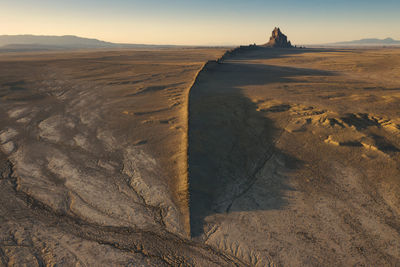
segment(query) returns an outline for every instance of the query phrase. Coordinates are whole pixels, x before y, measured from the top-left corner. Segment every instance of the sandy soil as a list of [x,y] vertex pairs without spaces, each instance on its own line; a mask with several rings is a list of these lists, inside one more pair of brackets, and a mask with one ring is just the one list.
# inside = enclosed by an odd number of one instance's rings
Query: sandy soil
[[259,49],[240,51],[227,56],[220,62],[206,62],[220,57],[225,51],[218,49],[144,50],[0,55],[0,264],[12,266],[72,266],[379,266],[396,266],[400,259],[400,49],[382,49],[378,50]]

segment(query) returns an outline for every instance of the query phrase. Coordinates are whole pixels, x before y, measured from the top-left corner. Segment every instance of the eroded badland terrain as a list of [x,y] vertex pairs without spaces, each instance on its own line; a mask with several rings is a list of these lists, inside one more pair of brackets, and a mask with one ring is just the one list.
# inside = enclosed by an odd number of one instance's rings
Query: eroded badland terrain
[[216,266],[395,266],[400,264],[400,49],[325,50],[254,48],[237,50],[214,62],[226,52],[222,49],[175,49],[143,51],[139,50],[0,55],[0,172],[0,265],[11,266]]

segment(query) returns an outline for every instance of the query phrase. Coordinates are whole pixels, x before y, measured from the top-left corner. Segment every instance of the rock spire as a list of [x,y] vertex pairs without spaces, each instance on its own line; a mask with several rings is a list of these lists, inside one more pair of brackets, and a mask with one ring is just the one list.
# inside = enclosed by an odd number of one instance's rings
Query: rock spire
[[268,47],[279,48],[289,48],[293,47],[291,44],[291,42],[287,40],[287,36],[282,33],[278,27],[275,27],[273,31],[272,30],[272,35],[270,38],[269,42],[264,45],[264,46]]

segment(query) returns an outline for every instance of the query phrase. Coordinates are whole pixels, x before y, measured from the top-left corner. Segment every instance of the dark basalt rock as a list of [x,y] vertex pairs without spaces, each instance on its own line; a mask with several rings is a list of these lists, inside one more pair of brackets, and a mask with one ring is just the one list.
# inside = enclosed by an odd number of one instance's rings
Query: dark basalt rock
[[291,42],[287,40],[287,36],[282,33],[279,28],[275,27],[273,31],[272,30],[272,35],[270,38],[269,42],[264,45],[264,46],[268,47],[279,48],[292,48]]

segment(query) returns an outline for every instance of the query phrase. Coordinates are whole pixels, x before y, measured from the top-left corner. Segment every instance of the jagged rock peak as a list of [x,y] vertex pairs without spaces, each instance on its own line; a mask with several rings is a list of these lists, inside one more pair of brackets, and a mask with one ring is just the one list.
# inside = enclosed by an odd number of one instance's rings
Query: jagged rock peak
[[270,38],[269,42],[264,45],[268,47],[281,48],[290,48],[292,47],[291,42],[287,40],[287,36],[282,33],[278,27],[275,27],[273,31],[272,30],[272,35]]

